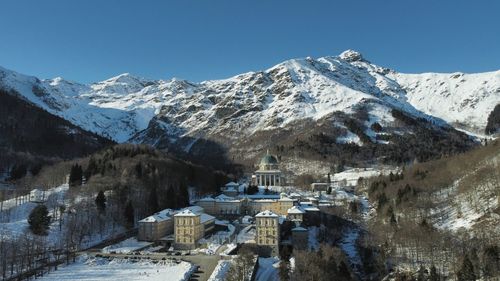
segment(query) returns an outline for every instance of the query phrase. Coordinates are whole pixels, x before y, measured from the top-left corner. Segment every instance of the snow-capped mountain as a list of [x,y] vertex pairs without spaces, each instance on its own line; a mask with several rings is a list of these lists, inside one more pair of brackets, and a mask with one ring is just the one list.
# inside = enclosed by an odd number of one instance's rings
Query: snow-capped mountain
[[496,105],[500,103],[500,71],[472,74],[456,73],[448,74],[434,73],[412,74],[405,74],[392,72],[387,76],[395,80],[406,92],[407,101],[421,111],[433,116],[443,119],[456,128],[478,133],[483,135],[486,124],[487,117]]
[[[444,126],[448,123],[458,128],[483,134],[489,114],[500,100],[500,71],[476,74],[402,74],[370,63],[358,52],[348,50],[337,56],[329,56],[316,59],[306,58],[288,60],[264,71],[246,73],[227,79],[193,83],[182,80],[149,80],[124,74],[96,83],[88,85],[67,81],[61,78],[42,80],[0,68],[0,87],[17,91],[25,98],[53,114],[60,116],[81,127],[120,142],[132,141],[148,143],[159,146],[177,143],[187,152],[198,139],[214,139],[225,145],[241,142],[270,131],[295,129],[304,130],[312,126],[307,122],[319,123],[330,122],[331,127],[341,131],[335,138],[338,143],[353,142],[362,145],[363,133],[374,143],[387,143],[382,136],[388,132],[375,132],[372,128],[376,122],[383,128],[393,128],[394,133],[405,131],[395,125],[396,120],[391,112],[396,109],[413,118],[427,121],[434,126]],[[339,114],[356,117],[365,132],[355,132],[338,118]]]

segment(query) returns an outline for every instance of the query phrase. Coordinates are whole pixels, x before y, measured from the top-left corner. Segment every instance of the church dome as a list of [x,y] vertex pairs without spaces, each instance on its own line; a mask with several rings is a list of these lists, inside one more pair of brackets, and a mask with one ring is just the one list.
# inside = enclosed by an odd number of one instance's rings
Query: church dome
[[267,154],[261,159],[260,164],[263,165],[274,165],[278,164],[278,160],[273,156],[269,154]]

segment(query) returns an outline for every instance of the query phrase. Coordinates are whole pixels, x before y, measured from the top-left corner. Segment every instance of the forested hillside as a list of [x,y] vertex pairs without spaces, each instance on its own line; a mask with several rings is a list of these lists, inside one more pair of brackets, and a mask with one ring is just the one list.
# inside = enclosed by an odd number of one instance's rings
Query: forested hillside
[[438,275],[453,277],[464,274],[469,263],[473,264],[473,275],[487,279],[500,276],[499,250],[500,196],[500,144],[498,140],[489,142],[486,146],[456,156],[405,167],[401,173],[376,178],[363,182],[362,186],[367,190],[370,200],[376,207],[376,214],[369,229],[376,239],[372,243],[382,245],[381,254],[391,264],[400,271],[408,270],[416,274],[421,267],[429,271],[434,268]]
[[145,145],[132,145],[124,144],[110,147],[84,158],[66,162],[59,163],[55,165],[42,168],[38,176],[27,180],[21,185],[32,186],[54,186],[53,179],[62,179],[69,175],[70,192],[78,196],[87,196],[93,198],[100,190],[109,194],[108,202],[114,202],[123,210],[128,202],[133,205],[137,217],[144,217],[165,208],[179,208],[188,205],[189,199],[188,191],[193,196],[217,192],[219,187],[226,183],[228,179],[224,173],[178,159],[170,155]]
[[17,173],[16,178],[24,175],[27,171],[38,172],[41,163],[51,162],[62,159],[69,159],[87,155],[113,143],[113,142],[95,134],[86,131],[59,117],[51,114],[36,106],[13,93],[0,90],[0,171],[8,169]]

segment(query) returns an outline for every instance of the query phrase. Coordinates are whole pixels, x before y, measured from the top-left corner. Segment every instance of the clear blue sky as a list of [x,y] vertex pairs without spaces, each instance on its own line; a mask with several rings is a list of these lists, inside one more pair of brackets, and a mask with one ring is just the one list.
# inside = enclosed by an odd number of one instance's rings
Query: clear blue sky
[[82,82],[99,81],[124,72],[155,79],[177,77],[195,81],[223,78],[248,71],[265,69],[286,59],[298,57],[336,55],[348,48],[357,50],[374,63],[404,72],[451,72],[455,71],[476,72],[500,69],[500,1],[442,0],[397,0],[301,1],[285,0],[281,1],[261,0],[248,1],[230,0],[131,1],[119,0],[70,0],[51,1],[1,0],[0,5],[0,66],[44,78],[61,77]]

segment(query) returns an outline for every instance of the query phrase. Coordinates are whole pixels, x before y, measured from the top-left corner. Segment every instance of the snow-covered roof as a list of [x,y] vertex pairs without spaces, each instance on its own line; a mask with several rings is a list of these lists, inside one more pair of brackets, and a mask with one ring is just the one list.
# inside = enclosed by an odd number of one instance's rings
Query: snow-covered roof
[[247,224],[249,224],[251,222],[252,218],[252,217],[247,215],[242,218],[242,223]]
[[278,200],[281,201],[294,201],[294,200],[288,197],[282,197]]
[[198,206],[190,206],[185,208],[184,208],[176,212],[174,216],[197,216],[203,214],[204,210],[202,207]]
[[34,189],[30,191],[30,194],[33,194],[31,195],[35,194],[39,194],[43,193],[43,191],[39,189]]
[[183,209],[181,209],[181,211],[185,210],[189,210],[194,213],[196,214],[200,214],[204,212],[204,209],[202,207],[198,206],[191,206],[187,207]]
[[208,221],[215,220],[215,217],[212,216],[207,214],[201,214],[200,218],[200,222],[203,223],[207,222]]
[[266,202],[270,202],[268,203],[276,202],[276,200],[274,199],[256,199],[258,200],[254,200],[254,202],[263,202],[261,203]]
[[313,206],[309,207],[304,207],[304,209],[306,212],[309,211],[321,211],[316,207],[311,207]]
[[225,185],[227,187],[236,187],[240,186],[236,183],[234,182],[230,182]]
[[174,212],[172,209],[166,209],[152,215],[145,218],[139,221],[140,222],[159,222],[167,220],[171,218]]
[[259,199],[279,199],[280,197],[279,195],[275,194],[254,194],[250,195],[244,194],[239,195],[240,198]]
[[215,199],[211,197],[205,197],[198,200],[199,201],[215,201]]
[[265,211],[259,213],[254,217],[278,217],[278,215],[269,210],[265,210]]
[[195,217],[193,216],[198,216],[198,214],[196,214],[190,210],[189,209],[185,209],[181,211],[180,211],[173,216],[178,217],[192,216]]
[[305,212],[301,207],[297,206],[294,206],[286,211],[288,212],[286,213],[291,214],[304,214]]
[[303,227],[298,226],[298,227],[293,228],[292,231],[302,231],[300,232],[304,231],[307,231],[307,229]]
[[291,197],[300,197],[302,196],[298,193],[294,192],[289,195]]
[[224,194],[222,194],[218,195],[216,198],[215,196],[215,200],[220,201],[224,201],[235,200],[235,198],[233,197],[228,196]]

